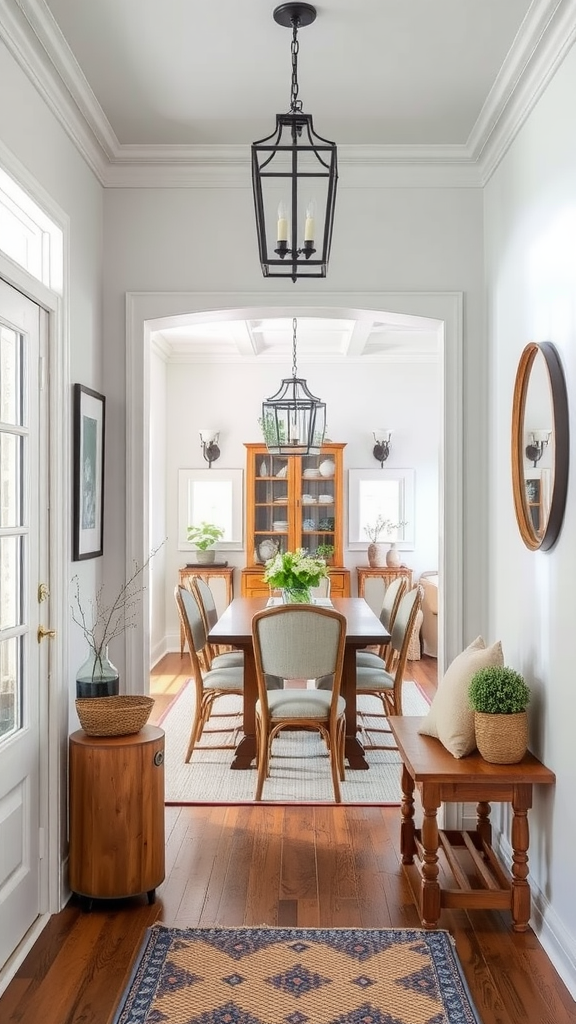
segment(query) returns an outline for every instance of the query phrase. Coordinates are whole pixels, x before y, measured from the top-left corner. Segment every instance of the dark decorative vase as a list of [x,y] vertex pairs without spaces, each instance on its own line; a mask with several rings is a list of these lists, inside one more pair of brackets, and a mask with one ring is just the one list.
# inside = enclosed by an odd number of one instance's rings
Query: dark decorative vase
[[119,676],[118,671],[108,658],[108,651],[106,647],[101,655],[97,655],[92,649],[88,658],[78,671],[76,679],[76,698],[96,698],[119,695]]

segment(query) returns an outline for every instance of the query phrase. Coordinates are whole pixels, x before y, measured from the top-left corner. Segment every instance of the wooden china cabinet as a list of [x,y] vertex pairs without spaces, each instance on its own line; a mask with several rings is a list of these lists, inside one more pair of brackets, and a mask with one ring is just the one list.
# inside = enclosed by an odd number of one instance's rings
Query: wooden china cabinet
[[326,558],[329,567],[332,596],[350,596],[350,575],[343,565],[343,443],[326,443],[320,455],[283,457],[270,454],[265,445],[247,443],[246,520],[247,566],[242,570],[241,590],[242,596],[266,596],[270,590],[263,579],[263,565],[275,552],[293,551],[301,546],[314,556],[323,545],[332,545],[335,551]]

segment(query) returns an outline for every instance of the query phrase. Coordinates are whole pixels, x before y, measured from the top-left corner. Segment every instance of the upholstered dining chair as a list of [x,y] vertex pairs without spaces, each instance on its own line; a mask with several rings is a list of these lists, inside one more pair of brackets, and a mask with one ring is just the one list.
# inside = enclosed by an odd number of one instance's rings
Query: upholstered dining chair
[[317,598],[326,599],[330,598],[331,588],[331,581],[329,576],[322,578],[317,586],[309,588],[313,598]]
[[[389,715],[398,716],[402,715],[402,688],[407,658],[413,631],[423,599],[423,588],[418,585],[402,596],[391,632],[391,637],[387,653],[386,668],[357,666],[356,675],[356,683],[357,695],[374,695],[382,701],[384,717]],[[382,747],[375,743],[363,741],[366,749],[397,749],[391,746]],[[367,732],[389,732],[388,729],[371,728]],[[359,717],[365,722],[367,715],[361,709]],[[370,713],[368,717],[378,717]]]
[[[387,631],[391,632],[401,600],[407,590],[408,582],[406,576],[399,576],[390,582],[385,592],[379,616],[381,623]],[[356,659],[357,666],[387,669],[386,663],[387,645],[381,645],[377,652],[362,650],[357,652]]]
[[[207,635],[218,620],[218,614],[213,593],[210,587],[201,577],[194,575],[188,578],[189,588],[196,598],[202,617],[206,634]],[[242,651],[226,650],[222,652],[219,646],[207,642],[204,654],[205,667],[209,670],[218,668],[243,667],[244,663],[244,656]]]
[[[320,733],[328,748],[335,802],[341,802],[340,780],[344,780],[345,701],[340,692],[343,665],[346,629],[346,618],[334,609],[310,605],[283,605],[264,609],[256,614],[251,622],[258,688],[256,711],[257,763],[258,772],[255,799],[261,801],[264,783],[270,772],[273,740],[282,729],[312,730]],[[326,691],[290,688],[281,690],[267,690],[266,681],[268,676],[281,677],[286,680],[331,677],[331,690]]]
[[[174,591],[177,608],[189,651],[193,680],[195,688],[195,708],[185,760],[189,762],[193,751],[201,737],[205,726],[212,713],[213,704],[221,697],[232,694],[243,695],[244,674],[242,666],[218,667],[202,672],[200,657],[207,646],[206,630],[197,599],[191,590],[183,586],[177,586]],[[215,744],[214,749],[229,749],[237,744],[232,742],[224,744]],[[217,733],[222,730],[212,729],[211,732]],[[238,719],[238,729],[241,723]]]

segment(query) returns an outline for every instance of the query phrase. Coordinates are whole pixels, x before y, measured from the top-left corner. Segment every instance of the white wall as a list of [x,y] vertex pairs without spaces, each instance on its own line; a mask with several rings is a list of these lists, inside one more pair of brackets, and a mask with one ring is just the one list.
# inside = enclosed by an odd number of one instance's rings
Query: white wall
[[[464,414],[463,441],[466,479],[463,510],[464,556],[460,568],[464,590],[464,638],[471,639],[486,628],[484,553],[486,545],[485,490],[486,377],[483,300],[482,197],[480,189],[351,189],[342,181],[338,198],[332,260],[326,285],[330,292],[437,291],[464,292],[463,401]],[[318,282],[263,281],[258,261],[251,189],[185,189],[107,189],[105,196],[104,336],[106,390],[117,416],[112,427],[118,442],[111,456],[110,513],[119,524],[125,521],[125,425],[121,416],[125,403],[126,292],[166,292],[168,310],[170,293],[235,293],[241,307],[243,293],[258,294],[264,306],[269,293],[284,293],[288,301],[305,303],[307,294],[319,291]],[[115,551],[108,550],[107,569],[119,583],[123,567],[124,537],[118,532]],[[337,429],[329,412],[329,433],[337,439]],[[361,424],[369,430],[372,423]]]
[[565,520],[558,542],[550,552],[530,552],[522,543],[514,516],[510,467],[510,427],[514,379],[521,352],[528,341],[552,341],[558,349],[566,377],[571,436],[576,438],[576,416],[573,400],[576,382],[576,135],[574,131],[574,97],[576,93],[576,51],[572,49],[485,191],[486,260],[490,318],[490,388],[492,396],[489,509],[490,538],[488,547],[490,635],[502,639],[506,661],[524,673],[533,690],[530,715],[531,747],[556,774],[556,788],[536,792],[531,819],[530,871],[541,921],[541,937],[576,996],[576,897],[571,862],[576,840],[576,804],[574,800],[574,697],[573,593],[576,565],[576,496],[574,480],[574,443],[570,444],[572,463]]
[[[415,547],[402,553],[404,561],[413,568],[416,577],[423,570],[438,567],[438,460],[440,417],[439,365],[432,364],[371,364],[368,368],[357,363],[319,365],[298,360],[298,372],[306,377],[311,390],[327,404],[327,434],[333,441],[344,442],[345,494],[344,520],[347,525],[348,469],[355,468],[379,469],[372,455],[372,427],[385,420],[394,430],[387,468],[411,468],[415,470]],[[166,474],[153,479],[153,491],[162,488],[166,496],[166,617],[167,649],[179,648],[179,632],[173,592],[179,569],[190,555],[177,550],[178,469],[207,468],[200,447],[198,429],[208,421],[220,429],[218,468],[246,468],[245,442],[262,442],[258,422],[262,401],[278,389],[281,378],[291,375],[291,365],[188,364],[170,363],[166,376]],[[345,564],[350,568],[367,564],[366,552],[347,551],[347,527],[344,531]],[[239,569],[246,565],[246,551],[227,551],[226,559]],[[240,571],[234,578],[235,593],[240,593]],[[351,574],[352,592],[356,592],[355,572]]]
[[[63,387],[58,407],[51,411],[53,431],[65,450],[59,454],[68,481],[58,486],[69,495],[64,509],[52,509],[51,550],[54,556],[54,532],[58,533],[65,551],[65,564],[52,564],[52,590],[48,624],[57,630],[51,653],[52,667],[48,697],[50,722],[42,725],[51,742],[48,770],[49,806],[42,808],[42,823],[47,829],[50,870],[47,899],[42,909],[58,911],[68,894],[64,868],[67,845],[67,732],[79,727],[74,706],[76,669],[86,660],[88,649],[81,631],[71,623],[69,583],[75,572],[79,576],[82,595],[88,606],[102,579],[103,558],[71,563],[71,456],[72,382],[79,382],[102,392],[102,324],[103,190],[72,143],[0,39],[0,160],[5,168],[63,228],[67,244],[64,298],[60,334],[55,329],[50,340],[50,360],[53,376],[59,367],[63,376],[54,387]],[[105,547],[114,524],[105,517]],[[67,526],[57,521],[67,516]]]
[[170,447],[167,437],[167,411],[166,362],[154,348],[151,352],[150,372],[150,477],[153,484],[150,489],[149,506],[151,550],[157,550],[152,560],[149,574],[150,600],[149,609],[150,647],[152,652],[157,652],[153,659],[154,663],[165,650],[166,616],[167,602],[165,597],[169,582],[174,588],[174,576],[166,567],[168,553],[167,504],[168,495],[166,465],[166,457]]
[[[12,98],[10,102],[0,102],[0,140],[35,179],[69,219],[69,250],[67,288],[69,304],[69,322],[64,326],[70,342],[70,380],[102,391],[102,336],[103,190],[48,108],[0,41],[0,96]],[[102,566],[102,559],[70,563],[68,579],[76,572],[80,578],[82,591],[88,601],[97,588]],[[76,669],[87,659],[87,648],[79,631],[74,626],[71,630],[67,681],[73,695]],[[71,418],[71,393],[60,409],[61,416]],[[105,520],[105,544],[111,529],[110,519]],[[62,631],[62,623],[54,622],[55,627]],[[73,704],[70,712],[75,720]]]

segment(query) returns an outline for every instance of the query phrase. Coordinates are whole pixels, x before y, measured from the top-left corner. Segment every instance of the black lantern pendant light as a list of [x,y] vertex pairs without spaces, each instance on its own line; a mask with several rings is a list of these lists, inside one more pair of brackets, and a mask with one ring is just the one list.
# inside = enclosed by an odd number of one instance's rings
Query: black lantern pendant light
[[326,414],[326,404],[311,394],[305,380],[297,377],[296,353],[297,335],[297,319],[293,317],[293,355],[292,378],[283,379],[279,391],[262,404],[262,419],[263,431],[267,447],[271,454],[284,456],[320,454],[325,432]]
[[316,9],[310,3],[282,3],[273,12],[274,19],[280,25],[292,28],[292,69],[290,113],[276,115],[276,129],[271,135],[252,144],[252,179],[260,260],[264,277],[290,277],[294,283],[299,277],[325,277],[330,253],[337,182],[337,146],[315,133],[311,115],[302,113],[302,101],[298,99],[297,63],[299,47],[297,35],[300,27],[310,25],[316,19]]

